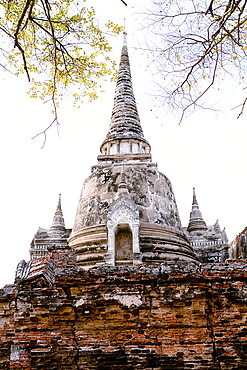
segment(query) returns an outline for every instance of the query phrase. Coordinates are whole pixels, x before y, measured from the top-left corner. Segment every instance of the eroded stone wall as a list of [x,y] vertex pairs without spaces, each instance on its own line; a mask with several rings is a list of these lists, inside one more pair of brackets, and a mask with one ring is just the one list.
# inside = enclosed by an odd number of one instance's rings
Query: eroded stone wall
[[73,266],[63,269],[58,263],[54,268],[53,283],[49,285],[42,275],[34,279],[24,280],[14,285],[7,286],[0,291],[0,369],[54,369],[117,370],[206,369],[247,369],[247,261],[231,261],[226,264],[204,265],[200,267],[192,263],[178,262],[169,262],[159,267],[146,266],[132,267],[104,267],[92,269],[86,272]]

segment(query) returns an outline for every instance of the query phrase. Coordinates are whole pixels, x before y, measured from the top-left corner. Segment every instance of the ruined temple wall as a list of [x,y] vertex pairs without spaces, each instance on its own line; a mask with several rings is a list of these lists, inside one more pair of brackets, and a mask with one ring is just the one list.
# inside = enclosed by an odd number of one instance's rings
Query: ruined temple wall
[[27,280],[0,290],[0,369],[53,369],[118,370],[139,369],[144,370],[179,369],[247,369],[247,261],[231,261],[227,264],[204,265],[200,267],[191,263],[169,262],[159,267],[149,267],[145,266],[117,268],[102,267],[85,271],[77,269],[55,272],[53,285],[49,285],[43,278]]

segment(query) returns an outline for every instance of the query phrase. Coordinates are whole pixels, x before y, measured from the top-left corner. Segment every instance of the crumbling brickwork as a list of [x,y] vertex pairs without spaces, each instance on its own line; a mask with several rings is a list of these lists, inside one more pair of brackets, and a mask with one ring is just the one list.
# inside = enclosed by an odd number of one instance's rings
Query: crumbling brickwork
[[211,264],[198,266],[192,263],[170,261],[158,267],[142,265],[135,267],[99,267],[86,271],[77,267],[72,251],[57,247],[57,251],[51,251],[48,257],[43,262],[44,268],[15,284],[4,287],[0,293],[0,369],[50,369],[117,370],[206,369],[247,369],[247,260],[231,261],[225,264]]

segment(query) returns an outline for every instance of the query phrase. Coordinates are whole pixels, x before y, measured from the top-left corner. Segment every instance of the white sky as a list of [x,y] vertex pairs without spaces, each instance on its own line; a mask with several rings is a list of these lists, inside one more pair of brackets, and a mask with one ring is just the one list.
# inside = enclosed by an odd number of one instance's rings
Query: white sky
[[[91,166],[96,164],[100,145],[104,139],[109,126],[115,88],[115,84],[106,84],[106,93],[102,94],[96,102],[84,104],[79,110],[72,108],[71,102],[65,99],[60,110],[60,138],[55,128],[49,131],[46,146],[41,151],[42,139],[31,140],[32,136],[48,126],[51,120],[49,108],[38,101],[29,99],[26,93],[26,84],[23,80],[1,73],[0,104],[1,108],[0,163],[1,178],[0,187],[0,235],[1,245],[0,274],[0,287],[8,283],[13,283],[16,265],[22,259],[29,260],[29,249],[31,241],[39,226],[45,228],[49,228],[58,202],[58,194],[62,192],[62,207],[67,229],[72,227],[82,184],[85,178],[90,175]],[[125,16],[128,35],[128,43],[134,90],[145,138],[149,141],[152,147],[153,162],[158,162],[158,169],[171,179],[183,227],[188,224],[192,200],[192,188],[195,186],[198,202],[206,224],[212,224],[218,219],[221,227],[225,227],[230,242],[246,225],[247,198],[246,193],[247,178],[246,171],[246,140],[247,136],[246,115],[237,120],[237,112],[230,109],[239,103],[237,99],[241,92],[233,84],[211,94],[211,99],[218,99],[224,113],[215,113],[208,111],[197,112],[179,127],[175,119],[168,119],[161,111],[153,109],[152,99],[149,94],[150,86],[150,75],[143,56],[137,51],[138,39],[136,16],[130,16],[136,9],[132,5],[144,4],[147,0],[127,0],[128,7],[124,6],[120,0],[95,0],[95,4],[106,17],[122,24]],[[114,54],[118,63],[122,44],[122,35],[114,43]]]

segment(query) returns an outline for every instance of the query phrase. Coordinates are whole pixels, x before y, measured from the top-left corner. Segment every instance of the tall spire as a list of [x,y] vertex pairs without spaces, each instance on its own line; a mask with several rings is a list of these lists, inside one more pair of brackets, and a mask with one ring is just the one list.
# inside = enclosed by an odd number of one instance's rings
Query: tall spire
[[[124,32],[124,38],[120,61],[118,77],[116,85],[113,109],[109,129],[106,138],[101,146],[101,154],[110,154],[108,148],[107,144],[123,140],[127,141],[130,140],[134,140],[141,144],[142,152],[149,153],[150,151],[150,145],[144,137],[141,125],[133,90],[132,82],[126,37],[126,32]],[[131,147],[129,147],[129,152],[131,152]]]
[[206,230],[207,228],[206,224],[202,217],[197,201],[195,192],[195,188],[193,188],[193,195],[192,210],[190,214],[190,219],[188,227],[188,231],[202,230]]
[[63,232],[67,229],[65,229],[65,224],[62,211],[61,204],[61,194],[59,194],[59,199],[57,207],[53,220],[50,230],[50,231]]

